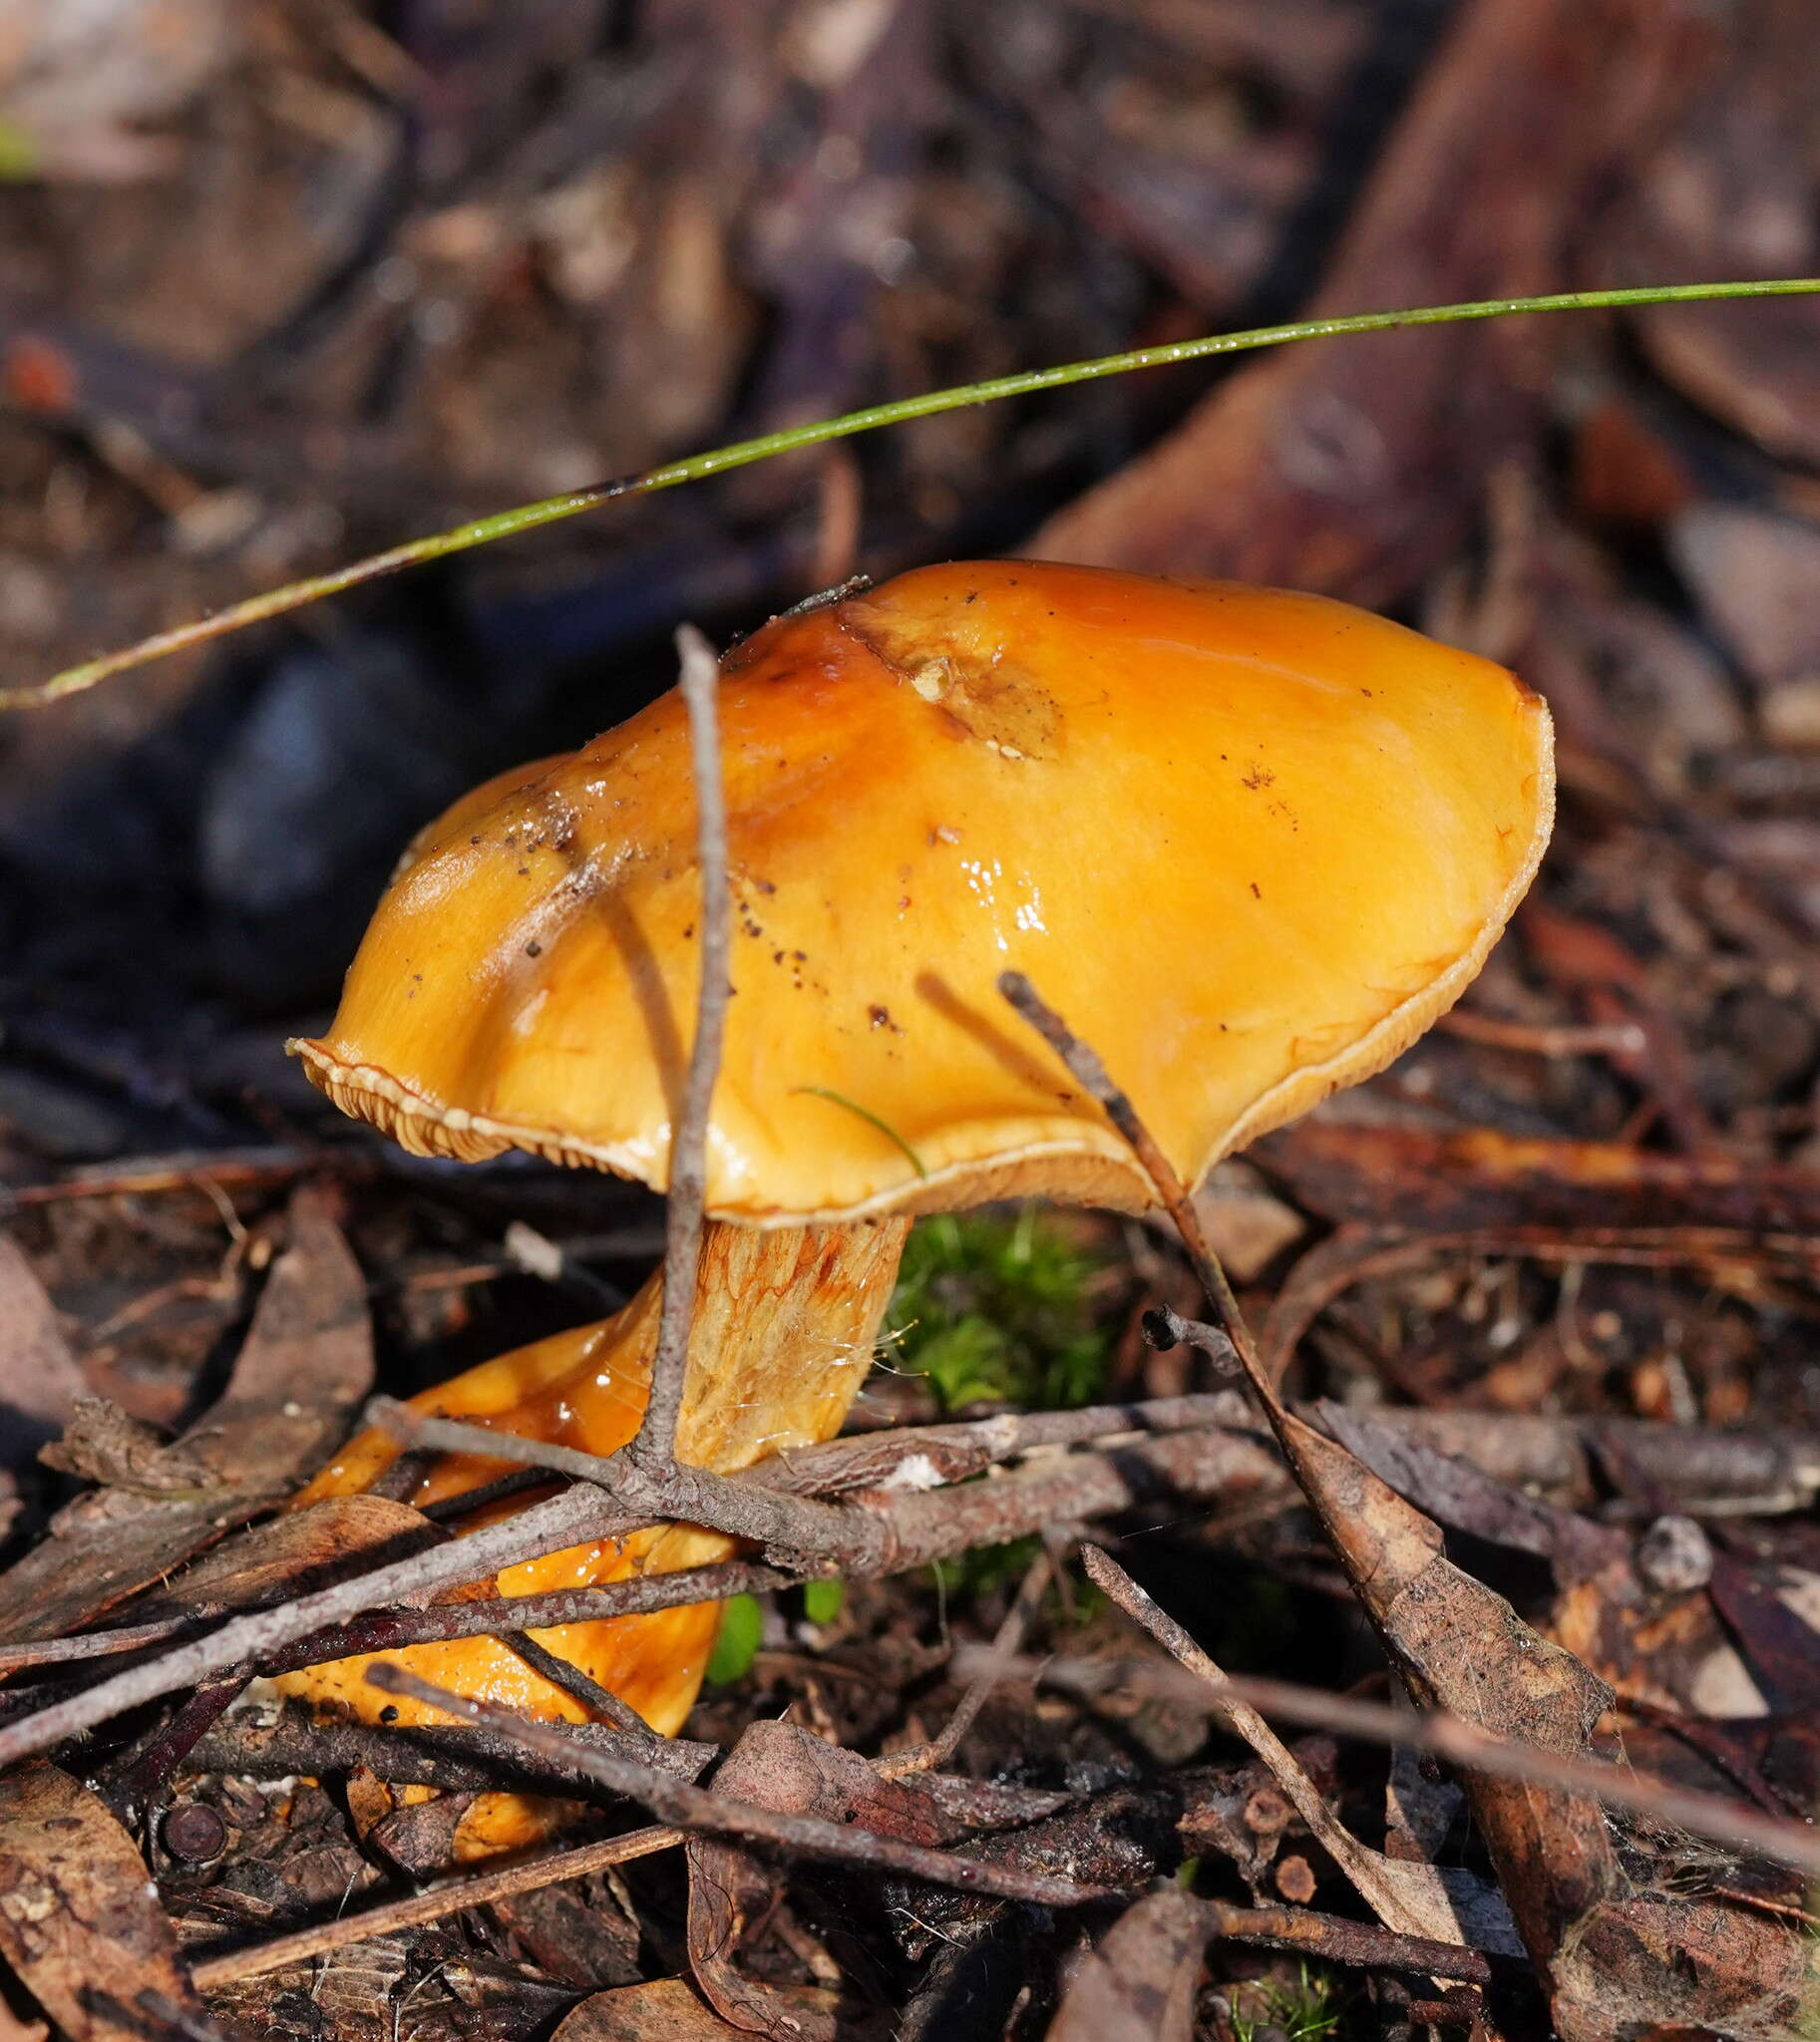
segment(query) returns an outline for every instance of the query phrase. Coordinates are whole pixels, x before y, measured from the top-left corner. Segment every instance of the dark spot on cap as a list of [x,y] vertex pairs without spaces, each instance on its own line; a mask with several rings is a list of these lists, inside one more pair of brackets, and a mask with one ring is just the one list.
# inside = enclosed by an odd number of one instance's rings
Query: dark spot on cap
[[525,946],[525,955],[535,958],[542,955],[544,945],[535,938],[528,941]]

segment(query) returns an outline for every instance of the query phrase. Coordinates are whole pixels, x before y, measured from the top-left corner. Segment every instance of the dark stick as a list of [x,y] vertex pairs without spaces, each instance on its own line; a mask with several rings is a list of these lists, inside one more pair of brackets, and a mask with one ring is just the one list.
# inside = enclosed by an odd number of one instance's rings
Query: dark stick
[[[601,1587],[425,1606],[441,1591],[489,1577],[500,1569],[585,1540],[621,1536],[632,1525],[596,1487],[580,1484],[517,1517],[284,1604],[246,1614],[0,1727],[0,1766],[40,1752],[129,1710],[246,1660],[274,1673],[339,1657],[507,1629],[542,1629],[789,1585],[799,1574],[743,1562],[635,1578]],[[1142,1437],[1104,1452],[1047,1457],[1001,1479],[825,1512],[842,1521],[843,1540],[859,1548],[842,1570],[854,1578],[905,1570],[968,1548],[1151,1501],[1281,1489],[1281,1464],[1251,1437],[1212,1429]],[[793,1501],[771,1492],[774,1506]]]
[[864,1514],[665,1459],[635,1457],[629,1447],[608,1458],[461,1422],[423,1416],[388,1399],[370,1400],[368,1419],[399,1436],[455,1452],[525,1460],[609,1488],[615,1500],[638,1514],[636,1525],[673,1520],[702,1525],[757,1543],[808,1573],[862,1563],[871,1546],[874,1532]]
[[1238,1370],[1239,1364],[1233,1341],[1223,1329],[1199,1320],[1185,1318],[1166,1305],[1158,1305],[1143,1313],[1142,1331],[1147,1344],[1157,1351],[1168,1351],[1176,1346],[1189,1345],[1207,1354],[1222,1374]]
[[[1036,1447],[1076,1445],[1118,1433],[1164,1433],[1219,1423],[1236,1415],[1231,1393],[1216,1393],[1055,1412],[1003,1413],[977,1420],[885,1431],[826,1442],[762,1460],[729,1481],[789,1494],[827,1496],[895,1486],[905,1463],[921,1459],[941,1482],[954,1482]],[[388,1397],[374,1397],[365,1408],[365,1422],[400,1439],[448,1451],[545,1468],[605,1486],[622,1482],[623,1464],[615,1457],[599,1457],[555,1443],[424,1414]],[[440,1507],[449,1516],[491,1499],[499,1484],[444,1501]],[[1224,1334],[1169,1315],[1198,1345],[1203,1335],[1230,1353]]]
[[1466,1945],[1407,1934],[1302,1908],[1276,1907],[1249,1908],[1218,1900],[1203,1901],[1214,1936],[1308,1954],[1336,1963],[1402,1971],[1483,1985],[1531,1977],[1527,1959],[1501,1956]]
[[116,1807],[136,1814],[145,1808],[182,1765],[192,1749],[240,1695],[251,1676],[251,1667],[242,1665],[202,1682],[182,1703],[171,1719],[147,1734],[113,1765],[101,1785],[104,1796]]
[[[901,1572],[968,1549],[1153,1501],[1257,1494],[1285,1495],[1287,1484],[1280,1460],[1256,1438],[1210,1430],[1146,1437],[1101,1453],[1048,1457],[997,1480],[872,1503],[852,1515],[877,1527],[871,1552],[843,1569],[849,1579]],[[802,1577],[790,1571],[732,1562],[546,1594],[448,1603],[421,1610],[380,1609],[331,1632],[313,1632],[263,1664],[268,1673],[329,1659],[511,1628],[554,1627],[790,1585]]]
[[729,883],[726,816],[717,722],[718,660],[701,632],[685,623],[676,632],[680,689],[689,713],[698,819],[698,861],[701,895],[698,919],[700,976],[695,1030],[682,1106],[671,1140],[662,1302],[647,1405],[640,1429],[627,1452],[634,1461],[651,1470],[670,1466],[685,1386],[689,1330],[704,1225],[706,1143],[712,1097],[721,1059],[729,984]]
[[[292,1706],[271,1723],[239,1716],[208,1731],[193,1747],[186,1765],[193,1773],[230,1773],[269,1780],[303,1773],[320,1777],[367,1769],[395,1785],[419,1785],[460,1793],[504,1789],[578,1799],[585,1785],[569,1764],[527,1752],[490,1729],[432,1725],[386,1726],[350,1721],[319,1721]],[[720,1754],[718,1746],[684,1739],[655,1739],[653,1751],[629,1754],[690,1780]],[[562,1731],[571,1740],[614,1751],[616,1733],[598,1726],[569,1724]]]
[[[964,1890],[1051,1906],[1073,1906],[1108,1897],[1108,1889],[1059,1878],[1018,1872],[986,1861],[972,1860],[816,1818],[782,1814],[745,1803],[731,1802],[650,1768],[596,1752],[578,1753],[569,1747],[563,1756],[609,1792],[634,1799],[671,1827],[746,1838],[824,1862],[862,1866]],[[497,1705],[473,1700],[423,1680],[396,1665],[382,1661],[368,1669],[367,1680],[385,1692],[403,1694],[470,1721],[489,1724],[532,1749],[541,1751],[552,1739],[550,1728]]]
[[602,1686],[577,1665],[550,1651],[522,1628],[493,1634],[499,1642],[532,1669],[623,1735],[635,1746],[647,1750],[663,1741],[630,1706]]
[[[1762,1432],[1721,1433],[1632,1420],[1583,1421],[1486,1413],[1384,1411],[1375,1421],[1437,1449],[1482,1463],[1502,1481],[1559,1495],[1581,1468],[1589,1440],[1608,1427],[1664,1482],[1686,1474],[1695,1493],[1680,1496],[1689,1515],[1701,1516],[1717,1495],[1727,1516],[1747,1502],[1762,1514],[1807,1508],[1812,1494],[1803,1435],[1774,1437]],[[861,1434],[775,1456],[741,1473],[740,1480],[787,1492],[827,1496],[924,1486],[930,1473],[951,1484],[1033,1447],[1086,1444],[1115,1433],[1160,1433],[1243,1421],[1247,1409],[1228,1391],[1063,1412],[1003,1413],[983,1419]],[[59,1639],[0,1645],[0,1672],[91,1659],[163,1644],[206,1626],[211,1615],[182,1615]],[[790,1585],[780,1570],[734,1563],[645,1579],[660,1600],[526,1621],[572,1621]],[[533,1468],[426,1508],[431,1519],[459,1518],[506,1496],[548,1485]],[[1198,1343],[1203,1332],[1226,1353],[1225,1335],[1216,1328],[1168,1315]],[[904,1464],[916,1463],[914,1485],[902,1480]]]

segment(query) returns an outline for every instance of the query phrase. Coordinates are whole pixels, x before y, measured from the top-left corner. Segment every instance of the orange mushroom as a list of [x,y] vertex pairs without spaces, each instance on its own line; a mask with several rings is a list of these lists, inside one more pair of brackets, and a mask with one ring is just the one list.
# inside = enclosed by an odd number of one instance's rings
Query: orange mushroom
[[[1023,970],[1103,1054],[1184,1180],[1400,1053],[1467,985],[1534,875],[1553,818],[1551,731],[1543,703],[1502,668],[1323,598],[1016,561],[942,565],[771,622],[723,660],[719,702],[734,914],[733,994],[707,1145],[707,1209],[678,1456],[725,1472],[837,1432],[869,1364],[910,1216],[1024,1195],[1141,1210],[1154,1194],[1120,1137],[995,991],[1003,970]],[[374,915],[327,1036],[292,1046],[324,1093],[417,1152],[477,1161],[515,1148],[663,1186],[697,998],[695,803],[685,707],[674,693],[572,755],[505,776],[462,801],[414,846]],[[642,1408],[657,1315],[656,1278],[618,1317],[495,1360],[418,1400],[421,1408],[607,1454],[632,1436]],[[681,1724],[713,1638],[714,1610],[695,1607],[539,1634],[665,1731]],[[731,1549],[720,1534],[674,1528],[509,1569],[504,1593],[698,1563]],[[478,1639],[399,1654],[427,1678],[555,1716],[580,1710],[498,1642]],[[371,1716],[386,1703],[348,1661],[292,1677],[297,1690]],[[368,1486],[398,1450],[369,1433],[318,1479],[313,1496]],[[416,1501],[474,1489],[499,1466],[455,1456],[433,1466]]]

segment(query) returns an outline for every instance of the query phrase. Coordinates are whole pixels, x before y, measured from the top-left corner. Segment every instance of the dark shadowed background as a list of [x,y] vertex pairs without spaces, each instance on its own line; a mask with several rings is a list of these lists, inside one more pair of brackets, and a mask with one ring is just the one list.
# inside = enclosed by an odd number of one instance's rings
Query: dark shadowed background
[[[0,664],[18,682],[280,580],[476,513],[779,425],[945,383],[1258,320],[1567,285],[1815,269],[1820,131],[1804,0],[5,0],[0,48]],[[1334,342],[1237,368],[1160,372],[936,420],[611,510],[372,590],[0,725],[0,1166],[20,1184],[129,1155],[295,1138],[319,1114],[275,1046],[326,1008],[388,863],[417,825],[481,775],[607,726],[668,683],[672,625],[691,617],[723,638],[849,572],[1005,548],[1320,587],[1374,604],[1513,661],[1552,695],[1564,735],[1569,820],[1537,912],[1555,978],[1600,982],[1560,918],[1640,917],[1652,989],[1716,1059],[1669,1090],[1682,1127],[1745,1114],[1759,1154],[1800,1145],[1813,1070],[1820,699],[1820,312],[1795,302]],[[1651,896],[1723,878],[1727,982],[1688,991],[1686,910]],[[1608,1071],[1590,1120],[1615,1132],[1638,1102]],[[1520,1004],[1533,934],[1499,967]]]

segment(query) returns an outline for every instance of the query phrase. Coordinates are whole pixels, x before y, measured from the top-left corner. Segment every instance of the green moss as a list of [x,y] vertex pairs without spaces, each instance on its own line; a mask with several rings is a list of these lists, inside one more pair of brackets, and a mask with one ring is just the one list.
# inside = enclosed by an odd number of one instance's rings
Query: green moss
[[1010,1218],[989,1214],[944,1215],[920,1222],[910,1236],[889,1323],[899,1329],[897,1367],[925,1375],[945,1411],[983,1401],[1034,1408],[1072,1408],[1092,1401],[1102,1391],[1111,1349],[1110,1336],[1094,1323],[1092,1292],[1102,1264],[1031,1207]]

